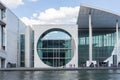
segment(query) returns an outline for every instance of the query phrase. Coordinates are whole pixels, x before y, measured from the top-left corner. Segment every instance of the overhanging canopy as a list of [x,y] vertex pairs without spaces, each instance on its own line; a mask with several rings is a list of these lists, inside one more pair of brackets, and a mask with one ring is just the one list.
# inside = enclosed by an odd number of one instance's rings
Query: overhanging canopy
[[91,15],[92,27],[95,28],[115,28],[117,18],[118,20],[119,25],[120,23],[120,15],[107,10],[101,9],[94,7],[86,5],[81,5],[80,7],[80,11],[79,12],[77,24],[78,24],[79,28],[88,28],[89,24],[89,13],[91,10]]

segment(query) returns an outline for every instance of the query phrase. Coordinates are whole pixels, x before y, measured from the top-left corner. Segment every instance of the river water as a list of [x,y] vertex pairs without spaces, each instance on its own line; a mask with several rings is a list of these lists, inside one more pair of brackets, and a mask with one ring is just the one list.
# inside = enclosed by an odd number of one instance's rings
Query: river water
[[9,72],[5,71],[1,71],[0,74],[0,80],[120,80],[120,70],[81,70],[79,71],[7,71]]

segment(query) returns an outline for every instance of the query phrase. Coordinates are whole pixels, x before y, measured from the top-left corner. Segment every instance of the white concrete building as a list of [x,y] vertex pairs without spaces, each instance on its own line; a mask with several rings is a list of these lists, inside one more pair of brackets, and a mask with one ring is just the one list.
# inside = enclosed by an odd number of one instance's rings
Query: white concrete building
[[62,67],[70,68],[68,67],[73,68],[89,66],[93,67],[94,66],[99,67],[120,66],[120,49],[119,51],[120,45],[119,41],[120,39],[120,31],[119,27],[120,21],[120,15],[107,10],[101,9],[94,7],[86,5],[81,5],[78,17],[77,24],[50,24],[38,25],[26,26],[6,7],[0,2],[0,68],[11,67],[29,67],[46,68],[50,68],[59,67],[64,68]]
[[[63,67],[68,67],[72,65],[75,67],[78,67],[78,46],[77,48],[78,44],[78,34],[77,29],[78,31],[78,26],[76,25],[36,25],[38,26],[34,26],[34,67],[61,67],[65,66]],[[43,50],[43,52],[43,57],[39,55],[42,54],[41,50],[42,52]],[[39,47],[41,42],[43,42],[41,47]],[[70,37],[70,39],[69,38],[65,38],[69,35]],[[70,40],[70,43],[71,44],[67,44],[69,40]],[[52,33],[53,31],[53,35],[50,35],[50,33]],[[57,36],[61,36],[59,37],[57,39]],[[51,52],[46,52],[46,51],[50,51]],[[49,55],[50,53],[52,56]],[[41,38],[42,40],[42,41],[40,40]],[[46,54],[48,55],[44,55],[44,54]],[[43,34],[47,34],[45,35]],[[47,45],[46,43],[47,41]],[[62,34],[63,33],[65,34]],[[48,34],[48,37],[47,35]],[[66,34],[66,37],[65,36]],[[52,37],[49,37],[50,36]],[[47,39],[44,39],[45,38]],[[52,61],[49,61],[50,60]]]
[[25,67],[36,67],[43,68],[62,67],[77,67],[94,66],[99,67],[120,66],[120,62],[119,39],[119,32],[120,34],[119,27],[120,15],[117,14],[107,10],[101,9],[91,6],[85,5],[81,5],[78,17],[77,24],[73,25],[69,24],[69,25],[64,24],[62,25],[57,24],[51,25],[53,24],[47,25],[48,24],[42,25],[32,25],[32,27],[28,27],[26,28],[25,39]]
[[3,68],[11,66],[13,67],[18,66],[20,66],[19,62],[20,60],[20,46],[19,44],[20,34],[25,32],[24,29],[25,31],[25,27],[24,23],[21,22],[16,15],[13,14],[5,5],[0,2],[0,68]]

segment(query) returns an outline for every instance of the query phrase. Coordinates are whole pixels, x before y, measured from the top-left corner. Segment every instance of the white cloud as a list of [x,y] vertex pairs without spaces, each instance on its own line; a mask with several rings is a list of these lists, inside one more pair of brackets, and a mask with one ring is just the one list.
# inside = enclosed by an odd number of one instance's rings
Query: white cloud
[[32,2],[37,2],[39,0],[28,0]]
[[39,15],[37,13],[33,13],[32,17],[33,16],[35,18]]
[[45,24],[45,22],[43,21],[41,21],[37,19],[34,19],[30,18],[32,19],[25,17],[21,18],[21,19],[26,25],[30,25],[39,24]]
[[40,13],[39,18],[39,19],[46,20],[54,20],[63,19],[67,19],[77,17],[77,14],[79,10],[79,7],[62,7],[58,10],[57,10],[53,8],[48,9],[44,12]]
[[0,0],[2,2],[8,7],[12,8],[16,8],[17,6],[22,5],[24,4],[23,0]]
[[38,13],[33,13],[32,18],[29,18],[25,17],[21,18],[27,25],[38,24],[75,24],[77,20],[79,9],[79,7],[60,7],[58,10],[53,8],[48,9],[43,12],[39,13],[39,16]]

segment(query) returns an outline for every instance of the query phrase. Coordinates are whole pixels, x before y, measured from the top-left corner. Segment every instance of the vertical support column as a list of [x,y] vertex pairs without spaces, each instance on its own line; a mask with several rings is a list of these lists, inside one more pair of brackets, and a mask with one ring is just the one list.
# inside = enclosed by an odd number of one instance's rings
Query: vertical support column
[[[118,26],[118,18],[116,21],[116,54],[115,54],[118,60],[118,51],[119,39]],[[117,67],[118,62],[116,59],[116,65]]]
[[18,22],[17,26],[18,24],[17,29],[18,27],[17,32],[17,65],[15,66],[20,67],[20,55],[21,57],[20,52],[20,39],[19,26],[19,20],[18,18]]
[[3,48],[1,47],[2,45],[2,26],[0,24],[0,50]]
[[2,18],[2,10],[0,8],[0,21]]
[[1,67],[1,57],[0,59],[0,69]]
[[33,41],[32,37],[33,33],[32,28],[29,26],[27,26],[25,32],[25,45],[26,43],[25,48],[25,67],[32,67],[33,66],[32,63],[32,58],[33,50],[32,52],[33,48],[33,43],[32,45]]
[[116,20],[116,44],[115,49],[116,47],[116,52],[113,56],[113,67],[117,67],[118,63],[118,60],[117,62],[118,58],[118,43],[119,45],[118,40],[119,39],[118,32],[118,20]]
[[30,36],[30,27],[28,26],[26,27],[25,36],[25,45],[26,43],[25,48],[25,67],[31,67],[31,63],[30,65],[31,61],[31,52],[32,48],[31,50]]
[[116,55],[118,55],[118,46],[119,40],[118,42],[119,37],[118,30],[118,20],[116,20]]
[[92,60],[92,30],[91,17],[91,10],[89,13],[89,66],[91,64]]

